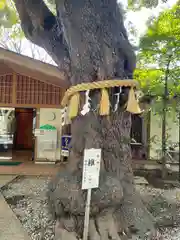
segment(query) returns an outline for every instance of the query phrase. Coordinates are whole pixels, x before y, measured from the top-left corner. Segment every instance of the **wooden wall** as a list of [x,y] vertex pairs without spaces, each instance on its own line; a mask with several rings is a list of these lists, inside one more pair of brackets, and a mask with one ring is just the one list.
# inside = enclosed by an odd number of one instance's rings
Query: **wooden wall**
[[59,108],[60,107],[60,103],[64,92],[64,90],[59,87],[44,82],[30,77],[21,75],[16,73],[10,73],[8,74],[0,75],[0,107],[30,107],[34,108],[47,107],[45,108],[51,107],[49,108],[55,107]]

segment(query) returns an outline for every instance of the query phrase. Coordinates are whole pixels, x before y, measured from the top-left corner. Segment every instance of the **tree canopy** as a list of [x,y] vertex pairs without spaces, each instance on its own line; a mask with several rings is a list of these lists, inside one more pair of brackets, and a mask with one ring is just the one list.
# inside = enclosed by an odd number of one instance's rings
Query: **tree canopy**
[[138,55],[138,60],[137,69],[135,70],[134,77],[139,80],[142,89],[144,93],[155,96],[157,100],[158,105],[161,104],[164,92],[164,87],[165,79],[167,76],[168,88],[168,97],[172,99],[178,97],[180,94],[180,80],[179,76],[180,72],[180,65],[179,61],[180,57],[180,20],[179,15],[180,7],[178,3],[171,9],[166,10],[160,14],[158,18],[152,22],[150,24],[145,35],[141,38],[140,43],[140,47]]
[[[15,5],[13,0],[1,0],[0,3],[0,26],[6,27],[7,28],[11,28],[15,25],[20,23],[19,17],[16,10]],[[142,1],[136,0],[127,0],[127,9],[123,11],[125,13],[129,10],[138,11],[142,9],[143,8],[156,8],[161,2],[165,3],[168,1],[166,0],[161,0],[163,1],[157,0],[140,0]],[[55,0],[43,0],[53,13],[55,13]],[[17,33],[17,27],[15,32],[14,30],[14,34],[15,36],[21,34],[22,37],[22,31],[20,32],[19,30]],[[131,25],[130,30],[132,34],[135,30],[136,31]],[[121,5],[121,1],[119,4]]]
[[[134,10],[138,10],[143,7],[150,8],[158,7],[157,6],[158,4],[162,2],[159,0],[140,0],[142,1],[136,0],[128,0],[128,6],[129,8]],[[161,1],[164,3],[165,3],[168,1],[166,0]]]
[[[11,37],[13,38],[20,37],[20,38],[24,37],[24,33],[23,32],[20,25],[20,21],[19,16],[17,11],[13,0],[0,0],[0,27],[7,28],[11,29]],[[54,13],[55,11],[55,5],[54,0],[45,0],[44,2],[46,3],[50,10]]]
[[17,13],[17,11],[15,10],[13,2],[10,0],[9,1],[5,0],[1,0],[0,3],[0,26],[8,27],[12,27],[14,25],[18,23],[19,19]]

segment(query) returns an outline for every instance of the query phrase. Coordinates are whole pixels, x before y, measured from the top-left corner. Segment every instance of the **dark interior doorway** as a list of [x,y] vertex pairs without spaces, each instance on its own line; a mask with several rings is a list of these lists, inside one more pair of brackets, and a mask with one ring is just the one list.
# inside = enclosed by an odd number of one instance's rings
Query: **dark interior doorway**
[[141,117],[138,115],[132,115],[132,120],[131,133],[131,137],[134,141],[135,140],[136,143],[142,143],[142,125],[143,127],[142,121],[142,117]]
[[33,146],[33,109],[32,109],[19,108],[15,109],[16,127],[16,129],[14,137],[14,149],[19,150],[32,150]]
[[36,118],[36,110],[31,108],[16,108],[15,111],[15,119],[16,125],[14,134],[13,145],[13,151],[12,156],[13,154],[13,160],[24,161],[32,161],[34,158],[34,151],[35,141],[33,131]]
[[138,115],[132,115],[132,119],[131,136],[131,143],[132,159],[139,160],[146,160],[147,158],[147,147],[146,149],[145,143],[143,139],[143,131],[146,131],[146,129],[144,129],[143,121],[144,121],[142,117]]

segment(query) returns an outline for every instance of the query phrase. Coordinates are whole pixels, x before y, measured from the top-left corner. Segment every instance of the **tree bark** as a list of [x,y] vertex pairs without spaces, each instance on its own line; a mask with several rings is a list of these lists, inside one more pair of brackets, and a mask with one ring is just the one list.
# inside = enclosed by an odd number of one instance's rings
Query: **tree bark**
[[[48,194],[50,205],[50,209],[51,213],[55,214],[54,218],[58,219],[56,227],[56,231],[57,239],[66,239],[60,237],[62,233],[66,238],[72,235],[72,239],[78,239],[82,236],[83,220],[86,196],[86,191],[81,191],[82,166],[83,152],[84,148],[101,148],[103,151],[103,160],[101,165],[100,182],[100,187],[92,191],[91,213],[90,224],[90,239],[127,239],[134,232],[141,236],[153,229],[153,219],[150,213],[146,209],[141,201],[141,199],[135,189],[131,164],[130,141],[129,137],[131,122],[130,114],[126,112],[117,113],[109,118],[97,116],[96,113],[90,112],[84,116],[80,116],[72,122],[72,149],[69,163],[64,171],[57,176],[50,185]],[[73,237],[76,232],[78,238]]]
[[28,39],[35,44],[45,49],[47,52],[57,64],[61,71],[61,73],[64,73],[64,78],[68,81],[71,73],[70,62],[68,47],[64,39],[61,24],[58,20],[58,18],[52,14],[43,1],[44,0],[14,0],[16,8],[18,12],[21,22],[21,26],[27,39]]
[[[83,154],[85,148],[102,148],[102,159],[99,188],[92,191],[89,240],[128,239],[132,233],[141,235],[143,239],[148,230],[154,230],[154,223],[151,214],[147,211],[135,189],[131,164],[130,139],[131,118],[130,113],[123,111],[121,101],[116,112],[112,111],[115,105],[114,94],[119,88],[109,90],[112,108],[110,116],[106,117],[102,117],[98,115],[98,108],[100,95],[99,91],[91,91],[91,110],[83,117],[80,113],[72,122],[72,147],[69,162],[65,170],[57,175],[52,181],[49,187],[48,195],[50,211],[56,220],[55,233],[55,239],[60,240],[82,239],[84,214],[85,208],[86,191],[81,190]],[[59,60],[59,67],[64,66],[64,59],[70,59],[70,67],[68,71],[69,80],[73,86],[82,82],[87,82],[117,78],[122,79],[127,78],[131,78],[135,67],[135,55],[129,42],[123,21],[122,15],[116,0],[56,0],[57,13],[57,17],[59,25],[63,34],[64,43],[57,38],[56,40],[64,49],[68,49],[68,55],[63,51],[64,56],[59,56],[59,50],[54,50],[51,55]],[[33,0],[14,0],[25,29],[27,28],[26,22],[23,20],[28,14],[31,24],[34,17],[37,28],[36,8],[33,15],[28,12],[33,10]],[[120,99],[126,101],[127,97],[128,89],[123,89]],[[24,6],[27,13],[22,14],[22,8],[17,3],[20,1],[24,1]],[[47,42],[42,39],[37,42],[47,49]],[[47,11],[43,11],[42,20],[46,15]],[[31,34],[32,40],[37,39],[35,35]],[[84,93],[80,93],[83,100]],[[53,47],[53,41],[49,43]],[[43,35],[39,33],[38,37]],[[51,28],[48,33],[50,35]]]

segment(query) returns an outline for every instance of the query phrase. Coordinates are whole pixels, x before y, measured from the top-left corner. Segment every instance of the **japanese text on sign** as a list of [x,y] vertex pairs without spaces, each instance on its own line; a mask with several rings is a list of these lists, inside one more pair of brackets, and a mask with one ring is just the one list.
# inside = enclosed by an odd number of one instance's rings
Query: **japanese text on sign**
[[62,139],[61,144],[61,155],[64,156],[68,157],[69,155],[70,146],[71,140],[71,136],[69,135],[64,135],[63,137],[62,135],[61,141]]
[[68,150],[69,151],[71,139],[71,136],[69,135],[66,135],[62,136],[61,140],[62,138],[62,149],[64,150]]
[[82,183],[82,189],[85,189],[98,188],[99,184],[100,165],[101,159],[101,149],[95,149],[91,148],[93,149],[85,149],[84,154],[83,170]]

